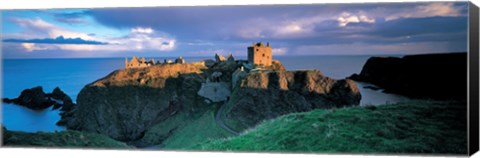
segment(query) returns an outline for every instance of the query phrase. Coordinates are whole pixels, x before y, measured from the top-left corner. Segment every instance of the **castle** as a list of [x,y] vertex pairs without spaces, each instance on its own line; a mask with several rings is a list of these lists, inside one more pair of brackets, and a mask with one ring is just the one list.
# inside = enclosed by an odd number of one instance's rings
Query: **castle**
[[269,42],[268,44],[268,41],[266,46],[261,42],[257,42],[259,43],[253,43],[252,46],[248,47],[248,62],[254,64],[254,65],[265,66],[270,66],[272,63],[272,49]]
[[[147,62],[143,56],[139,61],[138,57],[134,56],[131,61],[128,61],[128,58],[125,58],[125,68],[140,68],[147,67],[158,64],[162,64],[160,61],[154,62],[156,61],[152,58],[148,61]],[[186,62],[181,56],[174,61],[176,62],[174,62],[171,60],[169,60],[165,59],[163,64],[173,64],[171,63],[181,64],[185,64]]]
[[151,60],[147,62],[143,56],[140,60],[135,56],[134,56],[130,62],[129,62],[127,58],[125,58],[125,67],[128,68],[137,68],[146,67],[150,66],[154,64],[154,60],[152,58]]
[[[255,65],[263,67],[272,66],[272,49],[269,42],[265,45],[261,42],[257,42],[252,44],[251,46],[247,48],[248,52],[248,63],[251,65],[248,67]],[[134,56],[131,61],[128,61],[128,58],[125,58],[125,68],[139,68],[151,66],[156,64],[169,64],[173,63],[180,64],[184,64],[187,62],[181,57],[177,58],[174,63],[172,60],[167,60],[165,59],[163,63],[159,61],[155,62],[153,58],[148,61],[147,62],[143,56],[140,60],[138,57]],[[235,62],[235,59],[232,54],[229,54],[228,58],[217,54],[215,54],[215,62],[224,62],[226,61],[231,62]],[[203,64],[210,65],[214,64],[209,61],[205,60]]]

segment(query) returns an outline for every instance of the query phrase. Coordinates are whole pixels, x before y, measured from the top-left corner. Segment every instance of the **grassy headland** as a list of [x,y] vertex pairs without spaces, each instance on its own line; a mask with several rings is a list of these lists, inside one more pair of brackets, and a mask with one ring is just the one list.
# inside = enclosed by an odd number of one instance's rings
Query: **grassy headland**
[[266,121],[241,135],[224,139],[211,140],[192,147],[193,150],[238,151],[273,152],[316,152],[339,153],[424,153],[447,154],[465,154],[467,150],[466,106],[464,102],[416,101],[406,103],[365,107],[356,107],[326,110],[319,109],[308,112],[289,114],[272,120]]

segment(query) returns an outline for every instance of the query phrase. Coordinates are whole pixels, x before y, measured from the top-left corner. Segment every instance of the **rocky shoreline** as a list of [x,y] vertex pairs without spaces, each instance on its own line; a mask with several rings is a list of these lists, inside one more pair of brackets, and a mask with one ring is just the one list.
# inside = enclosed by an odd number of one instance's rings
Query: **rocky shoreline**
[[401,58],[397,57],[373,57],[369,58],[363,67],[360,74],[354,74],[347,78],[354,80],[371,83],[378,86],[383,89],[388,93],[394,93],[414,98],[444,100],[466,100],[467,84],[467,53],[463,52],[457,53],[435,54],[407,55]]
[[[178,115],[193,115],[185,119],[195,119],[194,115],[201,114],[202,110],[211,108],[211,100],[197,94],[203,85],[215,82],[228,83],[224,85],[232,85],[232,75],[244,65],[247,61],[220,61],[209,67],[200,63],[158,65],[142,68],[116,70],[107,76],[84,87],[78,95],[77,108],[71,112],[72,116],[61,118],[68,129],[92,132],[103,134],[120,141],[131,142],[141,141],[147,131],[158,124],[176,119]],[[318,71],[300,71],[294,72],[286,71],[279,61],[274,61],[273,66],[262,70],[245,70],[250,72],[238,81],[240,83],[227,88],[232,90],[232,99],[227,100],[233,104],[239,104],[228,111],[237,114],[232,117],[241,122],[247,118],[254,118],[253,122],[245,123],[252,127],[262,120],[274,118],[288,113],[306,111],[319,108],[327,108],[358,105],[361,96],[354,82],[342,80],[337,81],[324,76]],[[252,95],[265,100],[257,102],[251,99]],[[169,133],[158,137],[169,137]],[[246,113],[254,109],[255,113]],[[285,96],[281,101],[278,96]],[[287,102],[288,97],[295,97]],[[240,118],[239,114],[246,114]],[[259,89],[258,91],[247,89]],[[282,105],[273,106],[278,103]]]
[[35,110],[42,110],[53,106],[53,110],[59,109],[59,107],[61,111],[70,111],[75,105],[70,97],[63,92],[58,86],[50,93],[45,93],[42,86],[38,86],[32,88],[23,90],[19,96],[19,97],[13,99],[5,98],[1,99],[5,103],[10,103],[26,107],[27,108]]
[[[319,70],[286,71],[280,61],[272,61],[272,66],[260,68],[250,67],[247,61],[236,60],[205,62],[162,64],[147,67],[119,69],[96,81],[85,86],[78,95],[76,103],[57,87],[50,93],[44,93],[42,87],[36,87],[24,90],[18,98],[12,99],[3,98],[4,102],[12,103],[36,110],[40,110],[53,106],[61,111],[61,120],[56,123],[67,128],[67,132],[74,131],[98,134],[132,146],[141,147],[154,145],[167,146],[183,135],[193,132],[205,135],[201,140],[225,138],[228,134],[207,135],[203,133],[222,133],[217,129],[196,127],[199,120],[206,120],[210,123],[215,123],[215,118],[225,119],[220,121],[240,132],[250,129],[265,121],[293,113],[306,112],[318,109],[331,109],[358,106],[362,97],[354,80],[372,83],[388,92],[421,98],[446,99],[462,99],[463,82],[461,76],[465,54],[461,53],[450,54],[406,56],[402,58],[382,57],[371,57],[364,66],[361,73],[352,75],[349,79],[337,80],[324,76]],[[222,116],[213,118],[209,113],[215,113],[216,109],[222,109]],[[227,95],[217,95],[218,88],[226,89]],[[10,132],[10,136],[29,134]],[[44,139],[54,139],[55,134]],[[206,131],[190,131],[193,129],[201,129]],[[452,62],[445,67],[447,59]]]

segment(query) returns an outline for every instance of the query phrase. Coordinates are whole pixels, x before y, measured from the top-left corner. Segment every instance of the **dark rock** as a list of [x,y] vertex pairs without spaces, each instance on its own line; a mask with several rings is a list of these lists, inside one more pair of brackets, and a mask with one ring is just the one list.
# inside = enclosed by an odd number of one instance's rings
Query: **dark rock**
[[75,105],[72,101],[71,98],[62,91],[57,87],[54,89],[52,93],[48,93],[46,94],[41,86],[39,86],[32,88],[23,90],[21,94],[18,98],[12,99],[4,98],[2,99],[4,103],[11,103],[27,107],[28,108],[36,110],[42,110],[49,107],[53,105],[53,110],[55,110],[61,108],[62,111],[70,110]]
[[238,122],[246,128],[252,127],[263,120],[270,119],[289,113],[308,111],[319,108],[325,109],[350,106],[355,106],[359,104],[361,97],[356,84],[351,80],[336,80],[323,76],[318,70],[309,70],[305,71],[287,71],[265,72],[259,72],[251,73],[243,79],[232,95],[232,98],[229,104],[231,110],[227,112],[227,117]]
[[49,99],[47,95],[44,92],[42,86],[38,86],[33,88],[23,90],[18,98],[12,99],[5,98],[2,100],[6,103],[13,103],[19,105],[24,106],[31,109],[37,110],[41,110],[49,107],[53,105],[55,102]]
[[64,104],[54,103],[52,110],[56,110],[62,107],[63,105]]
[[[197,94],[201,86],[213,72],[221,72],[224,77],[219,79],[223,82],[230,82],[232,73],[246,63],[240,61],[234,62],[219,62],[209,67],[197,64],[175,64],[157,65],[144,68],[117,70],[105,77],[85,86],[80,92],[77,98],[77,105],[70,111],[61,112],[62,118],[57,124],[64,125],[69,129],[105,134],[114,139],[143,146],[148,145],[141,141],[153,126],[169,121],[173,121],[176,115],[181,115],[182,118],[173,122],[184,122],[181,119],[192,119],[204,109],[212,110],[213,107],[204,101],[205,99]],[[230,112],[234,119],[251,121],[255,122],[293,112],[306,111],[317,108],[328,108],[358,105],[360,97],[356,84],[350,80],[334,80],[324,76],[317,71],[301,71],[291,72],[285,71],[280,62],[275,62],[274,66],[264,71],[253,72],[244,79],[239,90],[234,92],[237,97],[234,108]],[[170,136],[170,132],[156,134],[156,141],[161,141]],[[177,132],[177,124],[166,127],[165,131],[172,131]],[[233,114],[238,111],[245,115]]]
[[3,97],[2,102],[7,103],[13,103],[13,100],[8,98],[4,98]]
[[57,109],[61,107],[60,111],[67,111],[72,110],[72,109],[75,105],[70,97],[66,94],[58,87],[56,87],[52,92],[50,95],[53,99],[55,99],[62,102],[60,103],[62,104],[55,104],[53,109]]
[[448,100],[452,99],[459,100],[466,100],[467,84],[467,53],[451,53],[449,54],[437,54],[415,55],[407,55],[402,58],[392,57],[372,57],[368,59],[360,74],[354,74],[348,78],[350,79],[372,83],[386,90],[384,92],[394,93],[416,98],[424,98],[444,100]]
[[202,74],[205,66],[190,64],[168,64],[164,65],[157,65],[145,68],[133,69],[124,69],[115,71],[107,76],[84,87],[80,92],[77,98],[77,105],[71,112],[66,110],[58,124],[64,125],[69,129],[73,129],[104,134],[109,136],[117,140],[129,142],[141,139],[149,128],[158,123],[170,118],[171,116],[179,111],[186,111],[197,106],[205,106],[204,99],[196,94],[205,78]]

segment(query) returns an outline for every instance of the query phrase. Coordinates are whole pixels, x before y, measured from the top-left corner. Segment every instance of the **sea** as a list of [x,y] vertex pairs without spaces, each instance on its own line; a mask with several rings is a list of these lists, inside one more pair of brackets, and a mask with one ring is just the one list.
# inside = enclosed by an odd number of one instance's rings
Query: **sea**
[[[124,68],[124,58],[77,58],[73,59],[2,59],[2,98],[17,98],[23,90],[37,86],[42,86],[44,91],[48,93],[52,92],[55,87],[59,87],[63,91],[75,102],[78,94],[84,86],[101,78],[118,69]],[[273,59],[280,60],[287,70],[296,70],[317,69],[327,76],[336,79],[343,79],[354,73],[359,73],[367,60],[371,56],[365,55],[346,55],[342,56],[328,55],[320,56],[278,56]],[[46,109],[38,111],[29,109],[21,106],[10,104],[2,103],[1,109],[2,123],[7,129],[11,130],[29,132],[39,132],[37,131],[49,132],[65,130],[65,127],[54,125],[60,119],[59,110]],[[361,106],[371,105],[388,104],[407,101],[410,99],[399,95],[384,93],[380,90],[375,90],[364,87],[370,86],[374,86],[367,83],[357,82],[359,88],[362,95]],[[205,57],[183,57],[188,62],[198,61],[211,58]],[[175,58],[154,58],[157,60],[171,59]],[[246,57],[240,57],[237,59],[246,59]]]

